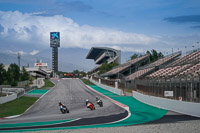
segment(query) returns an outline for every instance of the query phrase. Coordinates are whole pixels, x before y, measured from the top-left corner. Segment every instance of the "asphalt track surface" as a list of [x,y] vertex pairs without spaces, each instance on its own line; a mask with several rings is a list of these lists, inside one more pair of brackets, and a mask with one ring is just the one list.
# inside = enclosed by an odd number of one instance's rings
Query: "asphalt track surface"
[[[78,79],[63,79],[59,80],[53,80],[54,84],[55,82],[55,86],[41,98],[29,109],[22,115],[19,117],[11,119],[8,119],[0,120],[0,124],[16,123],[39,122],[58,120],[79,119],[76,121],[69,123],[55,124],[55,127],[84,125],[97,124],[111,122],[119,120],[125,118],[128,114],[126,110],[120,107],[113,103],[109,100],[101,96],[89,89]],[[61,100],[67,107],[70,111],[70,113],[65,114],[61,114],[58,104]],[[94,103],[96,110],[93,111],[87,108],[85,103],[86,99],[88,99],[93,103]],[[102,99],[104,106],[100,107],[97,105],[95,100],[96,96],[100,97]],[[13,129],[27,129],[38,128],[38,126],[33,126],[31,127],[22,127],[12,128]],[[0,132],[2,130],[7,130],[11,128],[8,128],[0,128]],[[48,128],[48,126],[44,126],[44,128]],[[42,128],[41,125],[40,128]]]

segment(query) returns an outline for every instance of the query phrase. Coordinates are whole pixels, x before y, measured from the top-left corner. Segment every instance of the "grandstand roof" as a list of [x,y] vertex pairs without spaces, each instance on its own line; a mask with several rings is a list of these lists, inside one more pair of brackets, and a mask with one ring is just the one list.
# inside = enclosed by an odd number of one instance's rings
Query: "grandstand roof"
[[97,56],[101,53],[106,50],[109,50],[117,52],[117,50],[111,48],[105,47],[92,47],[89,52],[87,56],[86,55],[86,59],[96,59]]
[[[31,73],[32,74],[35,76],[42,77],[47,77],[47,72],[38,67],[28,67],[30,68],[25,68],[27,72]],[[33,74],[33,73],[34,73],[35,74]]]
[[86,55],[86,59],[93,59],[96,65],[97,64],[102,64],[105,60],[109,65],[112,62],[117,62],[115,63],[121,64],[121,52],[120,50],[116,50],[111,48],[105,47],[92,47],[87,56]]

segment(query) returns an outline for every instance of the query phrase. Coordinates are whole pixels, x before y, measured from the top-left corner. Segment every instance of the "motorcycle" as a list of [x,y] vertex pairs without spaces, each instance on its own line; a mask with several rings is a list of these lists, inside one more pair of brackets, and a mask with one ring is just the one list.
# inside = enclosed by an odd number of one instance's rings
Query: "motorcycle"
[[90,102],[87,103],[87,108],[90,108],[91,110],[95,110],[95,109],[94,105]]
[[96,100],[97,104],[101,107],[103,107],[103,103],[101,99],[97,99],[99,100]]
[[62,105],[61,104],[60,109],[61,113],[66,114],[64,113],[69,113],[69,111],[66,106]]

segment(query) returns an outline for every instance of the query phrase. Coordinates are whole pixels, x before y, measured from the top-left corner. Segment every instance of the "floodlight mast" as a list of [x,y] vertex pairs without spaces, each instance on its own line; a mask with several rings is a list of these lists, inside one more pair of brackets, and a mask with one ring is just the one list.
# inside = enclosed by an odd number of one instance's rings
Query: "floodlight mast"
[[20,57],[21,55],[19,51],[17,55],[19,56],[17,56],[18,58],[18,65],[20,69]]

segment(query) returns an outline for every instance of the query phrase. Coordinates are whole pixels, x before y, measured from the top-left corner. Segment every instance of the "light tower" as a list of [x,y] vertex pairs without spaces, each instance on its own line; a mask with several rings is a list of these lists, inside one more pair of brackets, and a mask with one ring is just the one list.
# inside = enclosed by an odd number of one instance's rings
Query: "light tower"
[[20,69],[20,57],[21,55],[19,51],[17,55],[19,56],[17,56],[18,58],[18,65]]
[[58,47],[60,47],[60,32],[50,32],[50,46],[52,49],[52,66],[53,76],[55,77],[58,71]]

